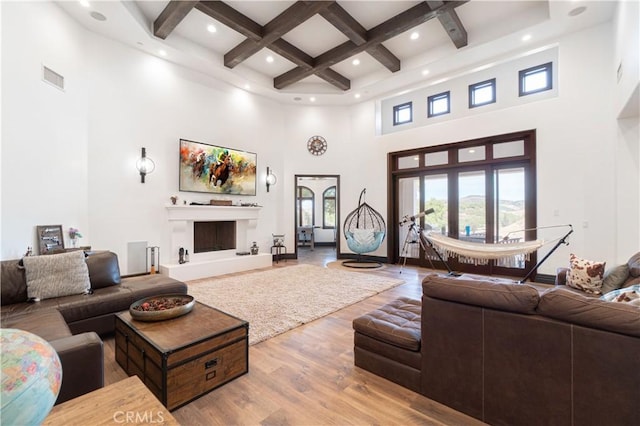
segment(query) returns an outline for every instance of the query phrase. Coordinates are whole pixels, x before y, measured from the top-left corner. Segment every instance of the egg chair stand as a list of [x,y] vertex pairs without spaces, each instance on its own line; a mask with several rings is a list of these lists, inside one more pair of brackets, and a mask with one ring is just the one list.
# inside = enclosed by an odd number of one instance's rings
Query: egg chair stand
[[349,249],[357,254],[355,259],[346,260],[342,262],[342,266],[358,269],[374,269],[382,267],[383,263],[363,258],[363,254],[372,252],[378,249],[382,243],[386,235],[386,224],[381,214],[374,209],[362,200],[366,192],[366,188],[361,191],[358,203],[358,207],[347,216],[343,227],[343,231],[346,238]]

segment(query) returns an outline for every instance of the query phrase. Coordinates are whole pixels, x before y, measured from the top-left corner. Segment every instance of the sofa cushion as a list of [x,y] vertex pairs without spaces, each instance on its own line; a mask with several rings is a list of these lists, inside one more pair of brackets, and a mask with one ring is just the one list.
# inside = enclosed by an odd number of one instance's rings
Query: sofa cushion
[[420,351],[421,333],[421,301],[402,297],[387,304],[354,320],[353,327],[356,331],[370,337],[396,346],[414,351]]
[[540,315],[575,324],[633,336],[640,337],[640,308],[626,303],[613,303],[563,288],[558,286],[542,294],[537,310]]
[[88,269],[83,251],[73,251],[68,253],[23,257],[24,262],[28,297],[37,300],[41,300],[69,295],[87,293],[90,289],[90,283]]
[[624,284],[627,279],[629,275],[629,269],[628,264],[624,264],[615,267],[607,269],[604,275],[603,279],[603,283],[601,289],[601,293],[605,294],[613,290],[619,289]]
[[120,284],[121,283],[121,279],[117,255],[115,253],[108,251],[91,251],[86,253],[86,261],[88,269],[91,286],[92,289],[97,289]]
[[456,276],[431,273],[426,275],[422,282],[423,294],[433,298],[506,311],[533,314],[539,301],[539,291],[534,287],[528,284],[520,284],[511,280],[486,276],[467,274]]
[[5,260],[5,261],[0,262],[1,273],[0,278],[1,287],[0,300],[2,306],[18,303],[26,302],[28,300],[25,273],[24,268],[20,266],[18,260]]
[[601,294],[601,289],[603,282],[603,278],[605,267],[605,262],[593,261],[587,260],[579,257],[574,254],[570,254],[570,267],[566,279],[566,283],[567,285],[592,294]]
[[630,258],[627,264],[629,268],[629,273],[630,277],[640,277],[640,252],[638,252]]
[[14,328],[27,331],[39,336],[48,341],[51,341],[71,336],[72,334],[63,317],[57,309],[54,308],[42,309],[32,312],[26,312],[2,319],[2,328]]

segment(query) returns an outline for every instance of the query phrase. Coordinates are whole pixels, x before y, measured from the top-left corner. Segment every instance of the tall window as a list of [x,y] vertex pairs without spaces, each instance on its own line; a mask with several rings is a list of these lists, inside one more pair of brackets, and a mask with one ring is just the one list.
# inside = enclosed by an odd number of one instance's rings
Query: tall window
[[428,97],[428,117],[433,117],[450,113],[450,91],[441,93]]
[[519,71],[519,96],[524,96],[535,93],[552,89],[552,63],[550,62],[545,64]]
[[[536,225],[536,209],[535,130],[520,132],[412,150],[411,155],[418,158],[418,164],[410,169],[402,168],[396,160],[407,156],[408,152],[391,153],[391,197],[394,207],[392,222],[400,225],[392,227],[388,240],[392,263],[399,261],[426,267],[446,268],[431,247],[420,247],[403,217],[430,210],[418,223],[424,230],[465,241],[483,244],[488,243],[492,244],[533,240],[537,238]],[[450,256],[446,260],[451,270],[484,274],[500,274],[523,277],[536,261],[535,253],[529,258],[515,256],[483,264],[473,259]]]
[[298,226],[306,227],[313,226],[315,221],[314,214],[314,207],[315,203],[314,196],[314,192],[306,186],[300,186],[297,188],[298,192],[297,196],[298,212]]
[[496,101],[496,78],[470,85],[469,86],[469,108],[472,108],[497,102]]
[[337,187],[333,186],[326,189],[323,194],[323,228],[327,228],[331,229],[335,228],[336,220],[336,188]]
[[408,102],[403,104],[394,106],[393,109],[393,122],[394,126],[398,125],[412,122],[412,102]]

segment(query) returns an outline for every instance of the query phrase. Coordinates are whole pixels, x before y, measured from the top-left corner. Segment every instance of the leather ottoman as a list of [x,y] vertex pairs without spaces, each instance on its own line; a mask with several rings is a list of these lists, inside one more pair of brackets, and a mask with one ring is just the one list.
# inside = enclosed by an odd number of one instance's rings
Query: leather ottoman
[[404,297],[395,300],[354,320],[353,327],[355,331],[354,338],[354,351],[355,365],[419,393],[420,391],[421,349],[421,301]]

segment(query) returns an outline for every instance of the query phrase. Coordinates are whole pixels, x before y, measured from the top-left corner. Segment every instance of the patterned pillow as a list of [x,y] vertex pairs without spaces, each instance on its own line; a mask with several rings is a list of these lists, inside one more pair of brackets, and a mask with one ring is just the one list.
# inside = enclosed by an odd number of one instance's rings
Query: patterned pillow
[[573,254],[570,254],[570,268],[567,274],[566,283],[569,286],[583,291],[587,293],[596,294],[601,294],[601,289],[603,282],[603,278],[605,267],[605,262],[596,262],[580,258]]
[[640,307],[640,284],[621,289],[611,291],[607,293],[599,299],[612,302],[621,302]]
[[83,251],[79,250],[66,253],[49,255],[23,257],[27,287],[27,294],[30,299],[39,300],[77,294],[87,293],[91,290],[88,269]]

